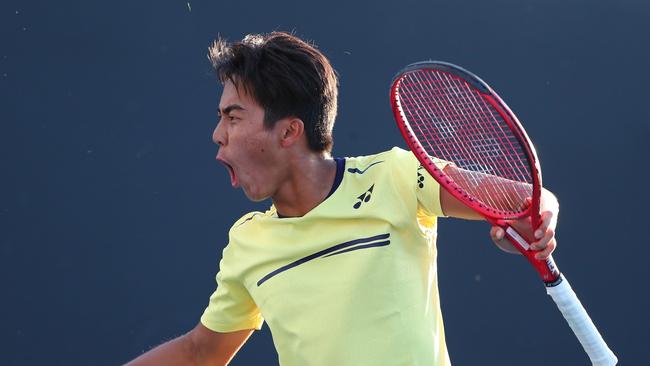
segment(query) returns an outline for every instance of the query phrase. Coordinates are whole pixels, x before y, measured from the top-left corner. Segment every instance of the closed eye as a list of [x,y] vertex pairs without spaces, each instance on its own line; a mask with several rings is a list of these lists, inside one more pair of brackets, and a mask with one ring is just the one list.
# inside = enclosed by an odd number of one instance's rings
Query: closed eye
[[245,111],[245,109],[239,105],[235,104],[231,105],[230,105],[218,110],[218,113],[220,117],[225,115],[227,119],[240,118],[232,113],[236,113],[240,111]]
[[229,114],[223,114],[219,111],[217,114],[218,119],[221,120],[225,119],[227,121],[233,122],[237,120],[240,120],[241,118],[237,116]]

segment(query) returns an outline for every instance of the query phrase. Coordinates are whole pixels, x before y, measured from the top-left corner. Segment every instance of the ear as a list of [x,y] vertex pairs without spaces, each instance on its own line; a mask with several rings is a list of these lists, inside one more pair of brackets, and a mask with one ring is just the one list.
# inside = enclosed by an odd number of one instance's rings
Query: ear
[[302,120],[298,118],[292,117],[285,120],[286,121],[282,121],[281,126],[280,145],[285,148],[293,145],[304,137],[304,124]]

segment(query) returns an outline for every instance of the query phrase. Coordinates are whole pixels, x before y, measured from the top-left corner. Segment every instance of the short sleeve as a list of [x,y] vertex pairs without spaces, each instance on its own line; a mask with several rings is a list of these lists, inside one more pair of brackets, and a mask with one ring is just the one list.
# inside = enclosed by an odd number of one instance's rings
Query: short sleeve
[[[440,199],[440,185],[417,160],[413,154],[411,154],[417,163],[417,171],[416,169],[417,180],[416,193],[419,206],[424,209],[427,214],[440,217],[444,217],[445,215],[442,209]],[[433,159],[435,164],[439,169],[443,169],[449,162],[437,159]]]
[[[444,217],[445,216],[441,206],[440,197],[440,185],[428,172],[420,163],[412,152],[398,148],[393,148],[392,152],[394,153],[397,166],[401,176],[399,179],[403,180],[405,185],[413,189],[417,198],[418,206],[426,215],[433,216]],[[434,162],[439,169],[443,169],[449,162],[440,159],[432,158]]]
[[220,263],[220,270],[216,277],[217,286],[216,290],[211,296],[207,307],[201,317],[201,323],[206,327],[217,332],[231,332],[246,329],[260,329],[264,321],[259,309],[251,297],[248,291],[240,280],[233,272],[229,266],[227,255],[228,248],[227,247]]

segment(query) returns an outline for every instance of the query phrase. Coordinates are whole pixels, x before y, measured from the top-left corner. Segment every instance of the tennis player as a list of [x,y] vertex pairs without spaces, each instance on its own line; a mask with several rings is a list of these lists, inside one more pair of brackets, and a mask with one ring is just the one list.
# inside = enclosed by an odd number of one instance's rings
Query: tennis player
[[[267,321],[282,366],[449,365],[437,286],[436,245],[437,218],[447,216],[468,219],[483,219],[444,190],[422,169],[413,154],[398,147],[376,155],[334,159],[331,154],[333,142],[332,131],[337,111],[338,79],[327,58],[315,47],[288,33],[275,32],[264,35],[250,35],[232,45],[218,38],[208,54],[224,87],[219,106],[220,119],[212,136],[219,149],[216,159],[229,171],[232,187],[240,187],[252,202],[270,198],[273,204],[267,211],[247,213],[234,223],[216,275],[217,286],[197,326],[186,334],[161,345],[132,361],[130,365],[226,365],[249,337]],[[545,192],[542,198],[542,223],[535,235],[538,241],[532,244],[538,258],[547,258],[556,247],[554,233],[559,205],[552,194]],[[492,227],[491,238],[503,250],[516,252],[499,227]],[[513,223],[519,231],[530,227],[529,221]]]

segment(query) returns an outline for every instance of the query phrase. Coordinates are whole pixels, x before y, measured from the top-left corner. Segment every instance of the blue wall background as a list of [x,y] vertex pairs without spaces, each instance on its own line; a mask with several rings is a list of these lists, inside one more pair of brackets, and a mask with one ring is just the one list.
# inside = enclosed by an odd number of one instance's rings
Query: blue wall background
[[[545,185],[560,197],[561,211],[556,258],[623,365],[650,364],[645,339],[650,325],[647,258],[650,254],[646,216],[650,122],[649,96],[650,72],[650,3],[639,0],[601,1],[466,0],[452,1],[240,1],[115,1],[107,2],[75,1],[2,1],[0,7],[0,363],[6,365],[116,365],[195,326],[213,288],[217,264],[230,224],[245,211],[267,207],[249,203],[240,191],[232,192],[225,169],[214,161],[216,149],[211,140],[220,90],[206,57],[207,46],[218,33],[234,41],[249,33],[285,30],[314,41],[331,60],[340,75],[340,101],[334,152],[338,157],[375,153],[402,143],[392,119],[387,95],[391,77],[405,64],[426,59],[445,60],[462,65],[491,83],[520,117],[536,144],[542,161]],[[485,224],[445,220],[440,223],[440,288],[450,353],[455,365],[576,365],[589,362],[527,262],[494,249]],[[267,326],[250,339],[232,365],[278,364]]]

